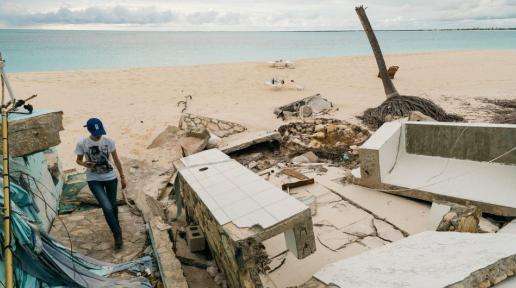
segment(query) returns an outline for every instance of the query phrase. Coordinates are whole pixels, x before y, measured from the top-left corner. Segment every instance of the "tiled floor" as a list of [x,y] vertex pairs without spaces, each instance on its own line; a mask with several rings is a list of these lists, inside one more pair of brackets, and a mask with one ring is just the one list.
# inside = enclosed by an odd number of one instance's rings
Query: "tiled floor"
[[291,217],[309,208],[304,204],[258,176],[251,171],[218,150],[212,149],[181,159],[186,167],[179,172],[209,209],[221,226],[231,221],[240,228],[258,225],[265,229]]

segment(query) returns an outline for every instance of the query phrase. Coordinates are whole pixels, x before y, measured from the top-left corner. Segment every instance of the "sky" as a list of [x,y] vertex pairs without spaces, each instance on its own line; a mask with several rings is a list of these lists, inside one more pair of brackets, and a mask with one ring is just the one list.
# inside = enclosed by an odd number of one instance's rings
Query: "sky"
[[237,31],[260,30],[353,30],[361,28],[353,7],[363,4],[375,29],[426,29],[487,28],[496,27],[501,28],[516,27],[516,0],[414,0],[410,1],[396,0],[372,0],[361,3],[343,0],[161,0],[0,0],[0,28],[70,29],[105,30],[144,30],[201,31],[224,30]]

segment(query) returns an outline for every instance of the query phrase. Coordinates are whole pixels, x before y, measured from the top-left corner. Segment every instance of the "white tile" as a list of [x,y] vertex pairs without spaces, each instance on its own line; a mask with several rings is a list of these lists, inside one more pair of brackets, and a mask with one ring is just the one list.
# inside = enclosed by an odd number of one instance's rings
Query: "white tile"
[[231,222],[231,220],[225,213],[222,209],[217,209],[219,210],[211,211],[213,215],[217,221],[220,225],[223,225],[229,222]]
[[255,201],[249,198],[245,198],[245,199],[234,202],[227,206],[223,207],[222,208],[228,217],[233,220],[241,217],[252,212],[261,208]]
[[217,170],[222,171],[226,171],[234,169],[242,165],[239,164],[239,163],[234,160],[230,160],[232,161],[226,161],[214,164],[213,165]]
[[224,193],[219,194],[215,196],[213,196],[213,198],[217,203],[219,206],[224,207],[229,205],[234,202],[247,198],[248,196],[245,194],[236,189],[232,190],[228,190]]
[[218,195],[226,193],[228,191],[237,189],[237,186],[227,181],[212,185],[206,185],[201,181],[200,181],[202,186],[203,186],[208,193],[214,197]]
[[273,217],[277,219],[277,221],[282,221],[287,219],[309,208],[304,204],[294,198],[289,196],[289,197],[269,205],[265,207],[265,210],[269,212]]
[[260,209],[232,221],[235,225],[241,228],[251,227],[257,225],[264,229],[271,227],[277,223],[276,219],[271,216],[266,210]]
[[276,202],[278,202],[289,197],[289,195],[285,192],[275,187],[269,189],[257,192],[257,193],[251,196],[260,206],[265,207]]
[[251,175],[245,174],[232,178],[230,178],[230,181],[238,186],[240,186],[254,182],[258,180],[259,178],[259,177],[255,175]]
[[202,180],[203,185],[207,187],[227,181],[223,175],[214,175],[207,178],[203,179]]
[[223,173],[229,177],[227,178],[230,178],[237,177],[242,175],[249,174],[249,170],[248,172],[246,167],[241,166],[239,167],[235,167],[235,168],[224,171]]
[[259,192],[275,188],[273,185],[266,181],[260,178],[257,178],[257,180],[253,182],[240,186],[239,187],[240,189],[250,196],[258,194]]

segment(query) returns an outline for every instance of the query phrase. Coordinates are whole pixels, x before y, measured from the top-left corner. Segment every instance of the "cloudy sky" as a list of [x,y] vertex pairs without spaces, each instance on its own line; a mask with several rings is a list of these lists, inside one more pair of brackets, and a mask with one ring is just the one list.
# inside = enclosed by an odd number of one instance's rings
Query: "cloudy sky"
[[516,0],[414,0],[410,1],[398,0],[370,0],[362,3],[345,0],[0,0],[0,28],[84,29],[135,30],[313,30],[356,29],[360,28],[353,8],[359,4],[365,4],[368,8],[367,12],[375,28],[380,29],[407,29],[497,27],[516,27]]

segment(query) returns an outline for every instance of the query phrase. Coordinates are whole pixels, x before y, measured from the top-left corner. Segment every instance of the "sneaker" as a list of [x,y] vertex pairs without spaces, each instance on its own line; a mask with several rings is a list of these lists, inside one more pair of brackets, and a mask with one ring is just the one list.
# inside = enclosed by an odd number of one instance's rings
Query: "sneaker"
[[121,235],[117,235],[116,237],[115,235],[115,246],[114,244],[115,250],[120,250],[122,248],[123,244],[123,239]]

